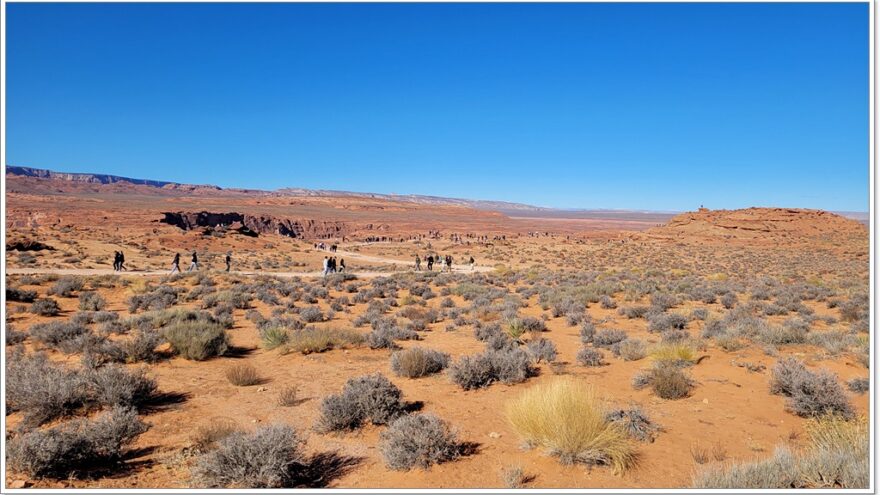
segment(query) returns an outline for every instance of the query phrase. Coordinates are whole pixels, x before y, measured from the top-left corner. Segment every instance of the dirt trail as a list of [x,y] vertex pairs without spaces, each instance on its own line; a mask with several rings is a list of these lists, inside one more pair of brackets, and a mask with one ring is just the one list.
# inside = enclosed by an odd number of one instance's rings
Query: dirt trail
[[[87,269],[65,268],[54,269],[40,268],[7,268],[6,273],[13,275],[36,274],[74,275],[89,276],[104,275],[163,276],[169,274],[169,270],[150,270],[117,272],[111,269]],[[404,266],[408,268],[391,271],[350,271],[346,272],[362,278],[372,278],[412,271],[413,262],[362,254],[348,251],[338,250],[332,255],[373,263],[383,263],[398,266]],[[228,273],[243,275],[263,275],[289,278],[294,277],[314,278],[323,276],[323,271],[306,271],[302,272],[288,271],[277,272],[263,271],[232,271]],[[492,271],[493,267],[475,265],[473,271],[469,265],[453,266],[453,273],[475,273]]]

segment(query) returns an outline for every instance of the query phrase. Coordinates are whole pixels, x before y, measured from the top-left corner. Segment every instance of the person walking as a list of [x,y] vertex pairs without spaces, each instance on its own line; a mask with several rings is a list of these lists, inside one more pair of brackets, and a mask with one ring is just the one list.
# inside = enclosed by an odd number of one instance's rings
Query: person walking
[[432,271],[434,260],[433,256],[429,254],[427,258],[427,267],[428,271]]
[[475,267],[475,260],[472,255],[469,259],[469,263],[470,265],[471,271],[474,271]]
[[119,253],[118,251],[114,251],[114,255],[113,268],[114,272],[119,270]]
[[176,272],[180,273],[179,261],[180,263],[180,254],[176,253],[173,260],[172,264],[172,268],[170,274],[174,274]]
[[415,256],[415,267],[416,271],[420,271],[421,269],[421,259],[417,253]]
[[119,251],[118,257],[118,270],[120,271],[124,270],[127,271],[127,270],[124,266],[125,259],[124,255],[122,251]]
[[329,259],[326,255],[323,260],[323,276],[327,277],[326,276],[329,272],[329,263],[330,263]]
[[231,253],[229,252],[228,251],[225,257],[226,271],[227,272],[229,272],[231,267]]
[[191,259],[191,264],[187,271],[189,272],[194,270],[198,271],[198,261],[197,252],[195,251],[194,250]]
[[345,272],[345,266],[344,259],[340,259],[339,264],[339,272]]

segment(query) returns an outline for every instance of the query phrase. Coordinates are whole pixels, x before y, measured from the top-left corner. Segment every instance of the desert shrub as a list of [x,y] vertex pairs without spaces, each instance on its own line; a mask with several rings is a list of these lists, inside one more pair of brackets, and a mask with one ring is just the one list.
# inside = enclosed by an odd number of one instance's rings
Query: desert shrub
[[302,320],[307,323],[314,323],[323,321],[324,315],[319,307],[311,306],[301,310],[299,314]]
[[616,409],[607,412],[606,419],[611,422],[620,424],[628,436],[639,441],[648,442],[652,442],[660,428],[650,420],[646,414],[638,407],[636,406],[627,409]]
[[521,382],[533,375],[535,371],[531,364],[531,357],[526,351],[517,348],[501,350],[488,350],[481,355],[469,356],[464,356],[458,361],[449,367],[449,375],[452,381],[467,390],[488,386],[495,381],[499,381],[508,385]]
[[694,385],[693,380],[678,367],[673,365],[657,363],[648,370],[644,370],[636,374],[633,379],[633,387],[637,389],[647,386],[651,387],[654,394],[663,399],[679,399],[688,396]]
[[689,366],[695,363],[697,360],[696,350],[691,346],[686,343],[665,343],[652,348],[650,354],[653,361],[661,365],[670,365],[680,367]]
[[674,295],[666,293],[660,292],[655,292],[651,297],[651,306],[655,308],[660,311],[665,311],[673,307],[678,304],[678,300]]
[[364,337],[356,331],[349,329],[307,327],[303,329],[291,332],[288,341],[284,346],[285,352],[298,352],[304,354],[324,352],[336,348],[345,348],[359,345],[364,342]]
[[626,339],[628,335],[623,330],[617,329],[602,329],[595,334],[593,341],[594,346],[598,347],[609,348],[613,345]]
[[478,340],[482,341],[486,341],[493,337],[498,335],[502,335],[502,331],[500,325],[496,323],[489,324],[480,324],[475,327],[474,331],[474,335]]
[[604,365],[603,359],[604,357],[601,351],[597,349],[587,347],[583,347],[577,354],[576,358],[578,363],[584,366],[591,367],[598,367]]
[[87,379],[93,400],[100,404],[108,406],[138,407],[148,402],[154,397],[157,390],[157,382],[149,377],[144,369],[130,371],[122,366],[114,365],[107,365],[87,373]]
[[849,418],[853,416],[854,412],[844,391],[838,382],[836,375],[826,370],[815,372],[808,370],[801,361],[790,357],[779,360],[771,371],[771,382],[770,387],[771,393],[787,396],[786,408],[793,413],[803,417],[816,417],[828,414],[834,414]]
[[422,340],[418,333],[409,329],[402,328],[393,324],[381,324],[376,326],[366,337],[366,343],[372,349],[378,349],[382,348],[395,349],[398,347],[394,341],[397,340]]
[[396,375],[411,378],[416,378],[439,372],[447,367],[450,359],[448,354],[433,350],[416,347],[393,353],[391,359],[391,367]]
[[281,488],[290,486],[297,472],[297,467],[303,463],[304,455],[302,451],[303,441],[291,426],[276,424],[260,428],[250,434],[234,431],[218,442],[218,448],[205,454],[198,460],[193,470],[193,477],[197,485],[213,488]]
[[187,359],[199,361],[216,356],[221,356],[226,353],[229,347],[229,337],[224,327],[218,323],[191,321],[175,322],[162,329],[162,335],[171,345],[173,352]]
[[80,293],[78,306],[81,311],[100,311],[105,307],[106,301],[96,292],[89,291]]
[[716,345],[727,352],[733,352],[741,349],[745,347],[746,345],[740,338],[732,336],[726,335],[721,335],[715,338]]
[[647,306],[630,306],[628,307],[621,307],[618,311],[619,314],[629,319],[643,318],[647,315],[651,308]]
[[679,343],[687,341],[691,339],[691,335],[685,330],[680,330],[672,329],[661,333],[661,342],[669,344],[672,343]]
[[607,295],[603,295],[599,300],[600,306],[604,309],[617,309],[617,304],[612,298]]
[[622,426],[607,419],[607,413],[596,396],[593,388],[575,380],[557,378],[551,382],[532,387],[507,404],[506,417],[518,434],[531,446],[545,448],[551,455],[558,456],[564,464],[576,462],[611,465],[616,473],[621,473],[635,464],[635,453]]
[[863,394],[869,391],[870,387],[870,378],[853,378],[847,382],[847,388],[851,391],[856,393]]
[[649,316],[648,320],[649,322],[648,329],[649,332],[663,332],[674,329],[684,329],[688,323],[688,319],[683,315],[676,313],[660,313]]
[[805,342],[809,327],[801,320],[790,319],[785,321],[782,326],[772,325],[768,325],[764,326],[757,336],[757,340],[762,343],[770,345],[801,344]]
[[461,449],[456,434],[447,422],[432,414],[415,414],[401,417],[393,421],[387,430],[382,433],[379,447],[388,468],[395,470],[409,470],[415,467],[426,469],[432,465],[449,461],[454,459],[460,455]]
[[10,325],[6,325],[5,330],[6,345],[11,346],[16,345],[22,343],[27,340],[28,336],[28,332],[19,331],[14,328]]
[[596,331],[595,327],[593,323],[589,321],[585,321],[582,325],[579,333],[582,344],[587,344],[592,343],[595,336]]
[[770,458],[758,461],[715,465],[700,470],[694,477],[693,487],[704,489],[780,489],[803,488],[819,489],[826,488],[863,489],[869,487],[870,477],[868,425],[866,420],[847,421],[835,416],[826,416],[811,421],[807,428],[809,446],[801,452],[793,452],[784,446],[778,446]]
[[526,327],[522,319],[518,318],[512,318],[506,321],[506,331],[508,336],[513,339],[518,341],[527,331]]
[[41,316],[57,316],[60,312],[60,307],[54,299],[50,298],[42,298],[34,301],[31,305],[29,309],[30,312]]
[[558,353],[555,344],[548,339],[541,338],[539,339],[530,341],[527,345],[527,351],[538,363],[542,360],[549,363],[555,360]]
[[70,276],[66,276],[61,278],[48,290],[48,294],[52,295],[56,295],[60,297],[72,297],[74,292],[81,291],[84,285],[83,281],[80,277]]
[[45,430],[36,429],[13,437],[7,445],[7,460],[12,468],[33,477],[45,477],[66,478],[83,469],[98,465],[107,465],[120,459],[126,446],[149,427],[139,419],[134,409],[114,408],[94,419],[76,419]]
[[367,420],[376,425],[385,424],[404,413],[404,405],[401,399],[401,391],[382,374],[378,373],[349,379],[346,383],[341,394],[328,396],[323,401],[321,407],[321,415],[316,426],[318,430],[323,432],[355,429],[361,426]]
[[131,313],[135,313],[141,310],[163,310],[177,303],[179,294],[185,289],[164,285],[160,285],[152,290],[142,294],[135,294],[129,299],[128,308]]
[[7,302],[17,302],[30,303],[34,302],[37,297],[37,293],[35,291],[20,289],[16,288],[6,287],[6,298]]
[[281,389],[278,398],[278,405],[285,407],[290,407],[294,406],[299,402],[298,393],[298,388],[295,386],[286,386]]
[[159,332],[154,330],[138,330],[133,332],[130,338],[118,342],[123,354],[125,361],[129,363],[142,362],[152,362],[158,359],[158,355],[154,349],[164,341]]
[[831,331],[829,332],[809,332],[806,336],[806,343],[821,347],[827,351],[830,355],[837,355],[851,348],[859,345],[858,337],[852,333],[844,332]]
[[38,425],[68,414],[81,406],[88,400],[89,390],[88,384],[83,374],[79,371],[51,363],[44,353],[26,355],[22,352],[16,352],[8,356],[6,364],[6,400],[8,411],[23,411],[25,415],[24,423],[28,425]]
[[89,329],[85,326],[69,322],[52,321],[52,322],[36,324],[30,327],[29,333],[32,338],[37,341],[52,347],[58,347],[62,342],[71,340],[84,334],[90,333]]
[[706,320],[709,315],[708,309],[704,308],[694,308],[691,313],[691,319],[698,320]]
[[519,343],[505,333],[500,333],[491,337],[486,340],[486,350],[510,350],[518,347]]
[[721,296],[720,301],[724,308],[728,309],[732,309],[736,305],[738,301],[736,294],[732,293],[733,292],[728,292]]
[[630,339],[628,338],[613,345],[611,348],[613,354],[621,358],[625,361],[633,361],[643,359],[647,354],[647,345],[642,339]]

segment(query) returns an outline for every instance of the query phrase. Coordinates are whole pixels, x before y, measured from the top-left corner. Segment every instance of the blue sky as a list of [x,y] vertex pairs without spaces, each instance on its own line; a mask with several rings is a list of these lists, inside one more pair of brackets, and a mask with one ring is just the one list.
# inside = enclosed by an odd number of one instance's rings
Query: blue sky
[[867,211],[869,189],[868,4],[392,4],[370,5],[328,4],[7,4],[7,164],[235,187],[263,188],[300,187],[506,200],[554,207],[689,210],[703,204],[712,208],[782,206]]

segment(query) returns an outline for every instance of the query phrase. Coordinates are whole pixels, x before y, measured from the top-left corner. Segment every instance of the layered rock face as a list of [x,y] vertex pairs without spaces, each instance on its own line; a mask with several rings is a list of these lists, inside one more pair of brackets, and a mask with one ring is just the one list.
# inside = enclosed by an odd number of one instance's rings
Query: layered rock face
[[184,230],[190,230],[202,227],[216,228],[223,227],[247,231],[258,234],[275,234],[297,238],[321,238],[342,236],[348,234],[350,230],[346,223],[333,221],[318,221],[310,219],[286,219],[265,215],[253,215],[235,212],[222,213],[202,211],[200,212],[163,212],[164,216],[161,222],[176,226]]

